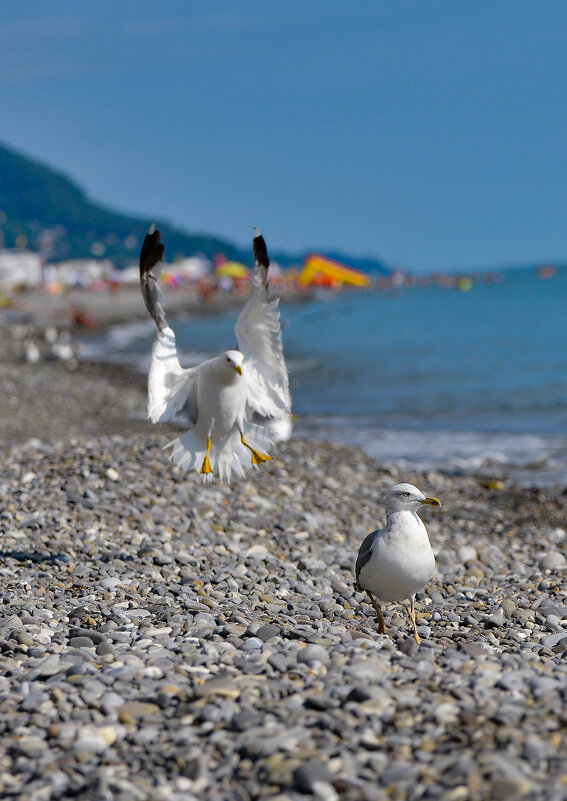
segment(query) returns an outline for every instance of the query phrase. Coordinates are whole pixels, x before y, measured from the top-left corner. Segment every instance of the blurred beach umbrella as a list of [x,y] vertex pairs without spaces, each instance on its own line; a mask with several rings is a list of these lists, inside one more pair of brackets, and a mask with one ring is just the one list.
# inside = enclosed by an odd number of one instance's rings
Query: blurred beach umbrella
[[235,279],[249,278],[250,273],[250,269],[243,264],[233,261],[227,261],[216,267],[216,275],[219,277],[229,277]]
[[466,292],[471,290],[473,286],[473,281],[468,277],[467,276],[460,278],[457,282],[457,290]]

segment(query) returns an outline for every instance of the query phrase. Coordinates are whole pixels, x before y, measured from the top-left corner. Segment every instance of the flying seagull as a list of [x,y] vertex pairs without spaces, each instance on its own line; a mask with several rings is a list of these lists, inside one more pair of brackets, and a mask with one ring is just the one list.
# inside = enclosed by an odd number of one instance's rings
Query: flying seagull
[[264,238],[256,228],[253,243],[255,265],[252,291],[235,324],[237,347],[191,368],[183,368],[179,362],[174,331],[167,323],[161,289],[158,284],[159,267],[164,251],[159,232],[153,224],[143,242],[140,258],[141,289],[145,304],[157,327],[157,334],[152,350],[148,381],[148,416],[154,423],[169,421],[179,414],[189,423],[189,430],[170,443],[172,459],[181,469],[198,471],[205,481],[210,481],[215,473],[224,481],[230,482],[232,473],[242,477],[246,469],[272,459],[267,452],[273,438],[264,426],[251,423],[252,415],[275,419],[289,416],[291,408],[288,373],[284,358],[277,299],[269,299],[268,265],[269,259]]
[[384,602],[410,599],[410,616],[416,641],[422,642],[417,630],[415,612],[415,593],[422,589],[431,578],[434,572],[435,560],[425,526],[417,513],[421,505],[441,506],[437,498],[427,497],[413,484],[401,483],[393,486],[386,496],[386,526],[369,534],[361,544],[356,562],[356,589],[366,592],[377,614],[380,633],[385,633],[384,619],[379,605],[373,596]]

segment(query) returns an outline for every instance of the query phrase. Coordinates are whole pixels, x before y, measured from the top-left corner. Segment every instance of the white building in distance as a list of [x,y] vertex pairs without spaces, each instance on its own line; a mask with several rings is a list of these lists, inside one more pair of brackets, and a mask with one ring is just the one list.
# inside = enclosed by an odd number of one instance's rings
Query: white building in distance
[[10,292],[17,288],[36,288],[42,285],[42,260],[39,254],[27,250],[11,249],[0,250],[0,293]]
[[46,286],[58,283],[65,287],[87,288],[97,283],[103,283],[111,279],[114,268],[112,262],[108,260],[92,259],[75,259],[47,265],[44,270],[44,282]]

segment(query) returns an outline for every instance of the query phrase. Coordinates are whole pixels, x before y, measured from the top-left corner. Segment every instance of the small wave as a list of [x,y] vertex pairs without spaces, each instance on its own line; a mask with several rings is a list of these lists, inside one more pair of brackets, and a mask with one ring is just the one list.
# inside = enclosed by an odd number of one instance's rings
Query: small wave
[[[103,334],[93,337],[83,338],[79,343],[82,360],[97,362],[106,362],[116,364],[127,364],[140,372],[146,372],[149,368],[151,350],[155,334],[155,325],[150,319],[149,323],[145,321],[140,321],[113,326]],[[189,368],[217,354],[199,350],[179,349],[179,358],[182,365]]]
[[395,430],[383,429],[367,420],[353,424],[353,418],[338,416],[308,416],[298,419],[295,430],[297,436],[308,438],[329,440],[357,445],[369,455],[382,461],[417,470],[439,469],[464,473],[489,474],[493,476],[511,477],[523,484],[545,486],[567,483],[567,437],[522,433],[518,434],[429,430]]
[[114,349],[125,350],[135,342],[150,337],[155,329],[155,326],[152,320],[135,321],[110,327],[106,335],[107,344]]
[[289,373],[293,375],[298,375],[306,373],[311,373],[320,367],[322,359],[314,357],[308,357],[302,358],[298,357],[285,359]]

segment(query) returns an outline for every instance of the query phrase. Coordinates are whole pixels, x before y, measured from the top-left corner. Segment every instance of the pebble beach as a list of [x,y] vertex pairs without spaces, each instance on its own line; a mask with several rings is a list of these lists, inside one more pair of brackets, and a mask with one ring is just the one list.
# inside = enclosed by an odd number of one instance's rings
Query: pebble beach
[[[145,382],[119,366],[22,362],[5,326],[0,347],[0,577],[0,797],[35,801],[70,798],[88,801],[300,801],[315,798],[331,801],[535,799],[554,801],[567,798],[567,559],[567,487],[523,488],[509,480],[435,472],[409,474],[349,446],[292,439],[273,450],[274,460],[232,486],[208,485],[173,468],[163,447],[175,434],[175,427],[155,427],[145,420]],[[422,645],[415,643],[406,609],[397,603],[383,606],[388,636],[378,635],[373,607],[353,588],[355,555],[366,533],[384,524],[383,500],[390,485],[407,480],[442,501],[442,508],[422,512],[436,556],[437,573],[415,602]]]

